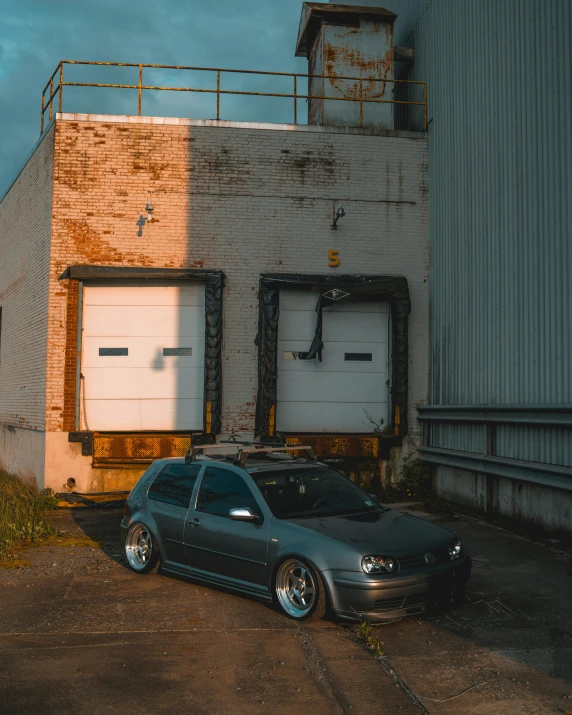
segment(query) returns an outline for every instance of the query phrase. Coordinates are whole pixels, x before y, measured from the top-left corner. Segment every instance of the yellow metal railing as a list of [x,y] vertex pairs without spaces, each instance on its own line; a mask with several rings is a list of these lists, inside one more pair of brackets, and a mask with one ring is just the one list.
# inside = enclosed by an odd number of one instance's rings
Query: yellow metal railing
[[[57,96],[57,112],[63,112],[63,88],[67,86],[74,87],[92,87],[137,90],[137,115],[141,116],[142,108],[143,91],[168,91],[216,94],[216,119],[220,119],[221,107],[221,95],[239,95],[293,99],[293,123],[298,124],[297,101],[304,99],[318,99],[359,103],[360,111],[360,126],[363,126],[363,105],[371,103],[420,106],[423,111],[423,130],[427,129],[427,87],[425,82],[381,78],[329,75],[313,75],[296,73],[270,72],[213,68],[143,64],[63,60],[59,64],[43,90],[41,101],[41,134],[46,126],[45,119],[52,120],[54,113],[54,102]],[[122,84],[75,82],[64,81],[64,65],[81,65],[138,68],[138,84]],[[216,89],[149,85],[143,83],[143,69],[196,71],[216,73]],[[290,77],[293,82],[293,93],[273,93],[225,89],[221,89],[221,78],[222,74],[235,74],[265,76]],[[351,81],[359,83],[359,96],[355,97],[315,95],[298,92],[298,79],[308,78]],[[415,101],[396,99],[381,99],[364,96],[364,84],[372,82],[391,83],[395,86],[405,85],[418,87],[422,93],[422,99]]]

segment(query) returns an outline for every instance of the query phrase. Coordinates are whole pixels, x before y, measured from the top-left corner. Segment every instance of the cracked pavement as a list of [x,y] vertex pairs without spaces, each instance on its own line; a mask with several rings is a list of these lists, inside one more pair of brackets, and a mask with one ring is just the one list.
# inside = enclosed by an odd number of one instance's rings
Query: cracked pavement
[[466,604],[454,611],[375,628],[384,656],[376,661],[356,639],[352,629],[330,621],[297,625],[266,604],[161,574],[140,577],[124,566],[119,531],[120,509],[77,509],[57,512],[57,527],[79,537],[28,549],[20,556],[30,564],[18,569],[0,569],[0,713],[84,714],[113,713],[135,714],[176,713],[211,714],[268,713],[284,708],[322,713],[397,713],[538,715],[572,712],[572,633],[570,556],[564,551],[538,543],[472,517],[461,516],[446,524],[462,537],[475,561]]

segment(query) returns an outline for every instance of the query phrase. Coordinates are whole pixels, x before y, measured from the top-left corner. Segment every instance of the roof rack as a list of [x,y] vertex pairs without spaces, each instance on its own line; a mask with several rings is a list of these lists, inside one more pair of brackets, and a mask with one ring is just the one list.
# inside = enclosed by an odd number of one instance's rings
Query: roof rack
[[308,455],[308,459],[315,462],[318,460],[312,446],[300,445],[278,445],[275,443],[253,442],[245,442],[243,443],[231,441],[214,444],[195,444],[191,439],[191,446],[185,458],[185,463],[190,463],[194,461],[199,454],[204,454],[206,450],[216,450],[236,448],[236,454],[233,461],[233,465],[243,467],[248,456],[255,454],[263,455],[267,453],[280,453],[298,451],[303,451]]

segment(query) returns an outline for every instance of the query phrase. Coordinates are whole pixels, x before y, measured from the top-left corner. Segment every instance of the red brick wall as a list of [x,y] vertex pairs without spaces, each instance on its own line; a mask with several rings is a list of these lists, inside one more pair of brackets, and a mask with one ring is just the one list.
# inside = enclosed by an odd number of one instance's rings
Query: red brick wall
[[65,353],[64,376],[63,413],[63,431],[75,431],[76,378],[77,362],[77,338],[79,285],[77,281],[69,280],[67,287],[67,301],[65,330],[66,334]]

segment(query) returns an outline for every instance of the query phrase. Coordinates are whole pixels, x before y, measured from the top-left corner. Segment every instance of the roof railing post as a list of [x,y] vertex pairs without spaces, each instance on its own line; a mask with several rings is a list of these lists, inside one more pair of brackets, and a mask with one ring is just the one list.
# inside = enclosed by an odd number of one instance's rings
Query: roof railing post
[[59,89],[58,112],[62,114],[63,98],[63,71],[64,73],[63,64],[65,64],[61,60],[59,70]]
[[294,123],[296,126],[297,122],[297,77],[294,73],[293,79],[294,83]]
[[141,63],[139,66],[139,73],[138,96],[138,116],[141,116],[142,106],[142,86],[143,70],[143,66]]
[[41,102],[41,134],[43,134],[44,128],[44,103],[45,105],[44,93],[42,93]]
[[49,90],[50,94],[49,107],[49,118],[50,122],[52,120],[53,112],[53,75],[50,81],[50,86]]
[[221,69],[217,70],[217,110],[216,117],[218,121],[220,118],[220,96],[221,76]]

